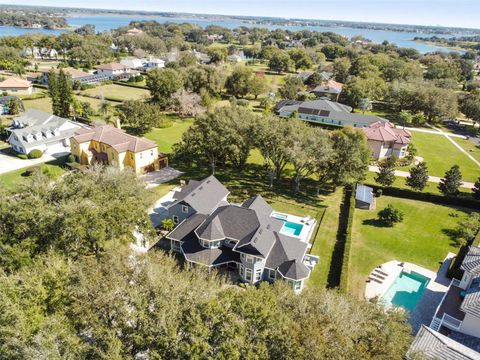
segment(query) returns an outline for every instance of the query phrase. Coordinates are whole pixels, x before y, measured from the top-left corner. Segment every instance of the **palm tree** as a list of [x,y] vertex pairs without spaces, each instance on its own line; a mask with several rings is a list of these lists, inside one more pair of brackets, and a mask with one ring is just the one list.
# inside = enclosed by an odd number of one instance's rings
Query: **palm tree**
[[107,116],[111,108],[111,104],[107,101],[103,100],[105,101],[102,101],[99,108],[100,112],[102,112],[105,117]]

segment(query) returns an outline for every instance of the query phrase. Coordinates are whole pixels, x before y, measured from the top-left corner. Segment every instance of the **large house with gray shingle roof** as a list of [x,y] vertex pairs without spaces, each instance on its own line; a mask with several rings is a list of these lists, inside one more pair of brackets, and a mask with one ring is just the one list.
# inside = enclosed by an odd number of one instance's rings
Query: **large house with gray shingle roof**
[[287,235],[283,232],[284,221],[272,216],[273,210],[261,196],[252,197],[241,204],[235,204],[228,201],[229,191],[212,175],[201,181],[192,180],[173,195],[173,203],[168,207],[169,215],[176,226],[166,237],[170,242],[171,249],[183,255],[188,262],[209,267],[217,267],[224,266],[238,272],[242,281],[255,284],[263,280],[272,282],[280,278],[288,281],[296,292],[301,291],[318,257],[307,255],[308,242],[301,238]]
[[453,279],[442,301],[438,307],[430,325],[432,329],[440,331],[444,328],[463,334],[480,339],[480,247],[474,246],[470,246],[460,268],[464,272],[461,280]]
[[440,333],[425,326],[422,326],[410,348],[406,355],[407,360],[423,359],[428,360],[480,360],[480,353],[473,350]]
[[275,107],[274,112],[279,116],[288,118],[295,114],[297,118],[308,122],[343,127],[343,126],[366,127],[375,122],[386,122],[388,121],[380,117],[355,113],[352,113],[352,108],[346,105],[333,101],[322,99],[309,101],[285,100],[281,100]]
[[11,126],[6,129],[9,133],[7,141],[15,151],[23,154],[27,154],[33,150],[39,150],[50,154],[70,152],[69,139],[81,126],[79,123],[44,112],[39,110],[29,109],[20,116],[14,118]]

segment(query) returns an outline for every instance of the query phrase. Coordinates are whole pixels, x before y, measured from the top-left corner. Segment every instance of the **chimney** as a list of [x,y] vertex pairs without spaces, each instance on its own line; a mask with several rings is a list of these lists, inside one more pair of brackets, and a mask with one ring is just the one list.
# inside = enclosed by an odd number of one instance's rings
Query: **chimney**
[[115,127],[119,129],[121,129],[121,125],[120,120],[118,117],[115,121]]

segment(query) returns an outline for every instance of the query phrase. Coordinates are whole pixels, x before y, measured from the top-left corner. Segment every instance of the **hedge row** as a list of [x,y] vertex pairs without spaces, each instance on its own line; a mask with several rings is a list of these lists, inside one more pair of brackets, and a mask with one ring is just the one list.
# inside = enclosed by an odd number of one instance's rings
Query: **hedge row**
[[350,189],[350,195],[346,194],[346,199],[345,199],[348,204],[344,204],[348,207],[348,217],[346,229],[345,234],[345,240],[341,273],[339,290],[345,293],[348,291],[348,282],[349,264],[351,248],[352,238],[352,230],[353,218],[355,210],[355,193],[354,189]]
[[461,195],[456,197],[447,196],[425,192],[419,192],[408,189],[404,189],[393,187],[384,187],[377,185],[371,184],[367,184],[376,190],[378,189],[382,189],[383,195],[398,197],[428,202],[445,205],[451,205],[455,206],[471,208],[471,209],[480,210],[480,201],[476,200],[471,197],[466,197]]
[[143,89],[148,90],[148,87],[142,85],[138,85],[126,82],[118,81],[113,81],[113,83],[117,85],[129,87]]
[[[113,97],[105,96],[104,95],[103,100],[114,102],[122,103],[125,100],[118,98]],[[85,97],[99,100],[103,99],[101,97],[97,95],[97,96],[87,94],[83,93],[80,95],[83,97]]]
[[332,255],[327,282],[327,287],[332,288],[336,288],[341,287],[342,290],[347,288],[348,276],[348,254],[346,258],[346,249],[349,253],[350,240],[347,241],[348,235],[351,230],[351,224],[353,217],[353,210],[352,205],[354,208],[355,204],[353,197],[354,193],[352,186],[345,186],[344,191],[341,207],[340,205],[339,222],[334,249]]

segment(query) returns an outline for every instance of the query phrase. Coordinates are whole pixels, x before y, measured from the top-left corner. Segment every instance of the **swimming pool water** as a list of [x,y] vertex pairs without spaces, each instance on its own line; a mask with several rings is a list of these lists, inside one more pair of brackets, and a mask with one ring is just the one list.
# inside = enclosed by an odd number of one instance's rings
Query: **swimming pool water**
[[282,227],[281,232],[286,235],[295,236],[299,236],[303,228],[303,225],[298,223],[288,222],[290,221],[284,221],[284,223]]
[[399,276],[398,276],[382,298],[382,302],[387,306],[395,306],[404,308],[405,310],[412,311],[416,306],[423,294],[430,280],[429,278],[415,272],[408,273],[402,271]]

